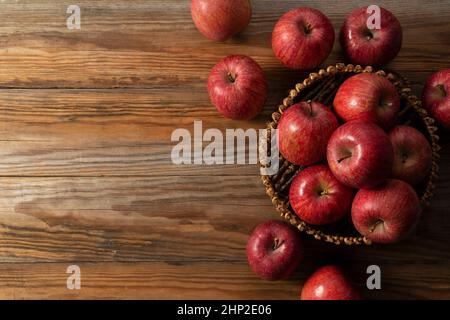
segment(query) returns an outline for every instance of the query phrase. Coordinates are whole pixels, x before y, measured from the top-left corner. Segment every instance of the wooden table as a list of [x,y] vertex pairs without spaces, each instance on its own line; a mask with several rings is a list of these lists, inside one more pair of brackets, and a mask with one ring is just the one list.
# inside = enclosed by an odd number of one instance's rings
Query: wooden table
[[[302,282],[316,267],[325,263],[339,263],[350,271],[354,279],[364,285],[367,265],[378,264],[382,271],[382,290],[365,292],[371,298],[450,298],[450,199],[450,146],[444,139],[438,190],[431,207],[426,211],[415,236],[399,245],[363,247],[338,247],[306,238],[307,256],[303,266],[291,280],[277,282],[262,281],[251,272],[246,261],[245,246],[249,233],[258,223],[278,216],[261,184],[257,165],[178,166],[171,163],[171,133],[176,128],[193,129],[193,120],[203,120],[203,128],[262,128],[269,115],[294,84],[304,78],[305,73],[284,69],[273,55],[270,42],[273,25],[283,12],[300,5],[316,7],[329,16],[337,30],[345,17],[360,1],[291,1],[255,0],[253,19],[243,34],[223,44],[208,41],[195,29],[190,16],[190,1],[123,0],[101,1],[1,0],[0,9],[0,298],[167,298],[182,299],[201,298],[296,299]],[[390,66],[413,81],[414,90],[419,94],[425,78],[436,70],[450,67],[450,5],[444,1],[405,1],[383,1],[400,19],[404,32],[404,45],[399,55]],[[209,103],[205,80],[211,68],[221,57],[233,53],[250,55],[260,63],[268,77],[271,92],[263,114],[253,121],[233,121],[222,118]],[[67,30],[67,6],[77,4],[81,9],[81,30]],[[81,268],[81,290],[68,290],[66,268],[75,264]],[[342,59],[338,41],[326,64],[334,64]]]

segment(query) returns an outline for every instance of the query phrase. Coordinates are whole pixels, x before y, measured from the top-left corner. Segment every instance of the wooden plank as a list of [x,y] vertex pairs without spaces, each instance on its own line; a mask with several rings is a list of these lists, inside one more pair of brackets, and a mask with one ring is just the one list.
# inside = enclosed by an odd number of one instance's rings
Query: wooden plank
[[289,299],[295,299],[298,293],[299,287],[298,283],[291,281],[272,282],[260,280],[252,275],[248,267],[241,264],[229,263],[198,263],[190,265],[157,262],[153,263],[85,263],[78,265],[81,269],[81,290],[67,290],[66,285],[67,278],[66,269],[69,264],[54,263],[13,265],[9,264],[0,264],[0,299],[128,299],[132,297],[138,299],[253,299],[257,298],[266,299],[275,299],[274,289],[277,293],[276,298]]
[[[0,178],[2,194],[0,201],[0,262],[15,262],[88,261],[245,261],[245,244],[252,229],[260,222],[277,217],[275,210],[263,190],[258,177],[243,179],[235,176],[215,177],[183,177],[39,178]],[[443,188],[433,201],[433,206],[424,213],[417,236],[404,243],[392,246],[376,246],[368,248],[340,248],[312,240],[312,260],[321,259],[321,254],[327,256],[333,252],[342,252],[347,249],[360,255],[359,259],[371,259],[375,262],[392,259],[393,263],[404,260],[439,261],[449,263],[450,253],[446,250],[449,226],[446,220],[447,199],[450,195],[449,188]]]
[[[203,89],[205,81],[211,67],[223,56],[234,53],[242,53],[252,56],[263,66],[273,89],[284,88],[285,80],[299,73],[286,71],[274,57],[270,44],[271,33],[275,22],[284,12],[299,5],[298,1],[278,1],[260,0],[254,2],[254,14],[251,23],[242,35],[225,43],[214,43],[201,36],[195,28],[190,17],[189,1],[134,1],[132,6],[125,0],[111,2],[86,0],[76,1],[82,10],[82,30],[68,30],[65,25],[67,16],[66,9],[73,2],[45,0],[39,2],[28,0],[18,4],[14,1],[1,3],[0,18],[0,87],[86,88],[141,87],[157,87],[171,89],[189,86]],[[434,70],[450,67],[450,62],[445,58],[450,50],[448,38],[448,22],[450,18],[450,9],[443,2],[435,1],[424,6],[422,1],[386,1],[382,3],[397,15],[404,28],[404,43],[402,51],[390,67],[402,72],[416,82],[420,82]],[[331,6],[329,2],[314,2],[308,4],[326,12],[338,32],[344,18],[355,6],[354,1],[340,1]],[[334,51],[324,64],[333,64],[343,59],[336,40]]]
[[[76,263],[81,268],[81,290],[68,290],[66,286],[67,277],[66,270],[71,263],[48,263],[0,264],[0,299],[128,299],[132,297],[136,299],[267,299],[297,299],[302,285],[307,277],[319,265],[307,262],[290,280],[276,281],[263,281],[256,277],[245,263],[214,262],[184,263],[146,262],[123,263]],[[370,291],[363,288],[367,277],[365,270],[367,265],[350,261],[340,261],[341,265],[352,274],[352,281],[361,288],[365,297],[371,299],[448,299],[450,288],[450,274],[446,265],[438,264],[431,268],[429,264],[407,262],[394,266],[388,262],[379,263],[382,271],[382,289]]]
[[273,208],[257,177],[244,179],[235,176],[213,177],[163,177],[143,178],[139,177],[93,178],[0,178],[1,195],[0,202],[0,262],[41,261],[65,261],[72,259],[92,261],[178,260],[185,259],[201,260],[240,259],[243,255],[243,244],[256,219],[273,217]]
[[[208,96],[204,91],[194,95],[188,90],[178,90],[174,91],[141,89],[132,90],[17,90],[8,89],[0,91],[0,158],[0,176],[66,176],[157,175],[258,175],[259,169],[256,164],[238,165],[229,164],[219,165],[175,165],[171,159],[172,148],[179,142],[171,140],[172,132],[178,128],[188,129],[194,138],[194,121],[202,121],[202,134],[209,128],[218,128],[225,135],[226,129],[236,129],[265,128],[265,123],[277,102],[271,97],[264,113],[254,121],[232,121],[221,117],[209,101]],[[235,154],[244,150],[236,147]],[[192,153],[194,149],[192,141]]]

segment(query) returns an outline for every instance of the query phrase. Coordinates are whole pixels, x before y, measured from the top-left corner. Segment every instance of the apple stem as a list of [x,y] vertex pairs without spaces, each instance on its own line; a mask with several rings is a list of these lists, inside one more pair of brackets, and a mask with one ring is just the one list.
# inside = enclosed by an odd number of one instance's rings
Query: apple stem
[[350,155],[345,156],[337,160],[338,163],[340,163],[344,160],[352,157],[351,153]]
[[311,116],[313,116],[313,110],[311,100],[308,100],[307,103],[309,107],[310,115]]
[[307,24],[305,24],[303,26],[304,32],[307,36],[308,35],[311,33],[311,25]]
[[447,93],[446,92],[443,84],[439,84],[435,87],[439,88],[437,89],[440,90],[443,97],[446,97],[447,95]]
[[378,225],[383,223],[383,221],[381,220],[377,220],[374,224],[369,230],[370,234],[371,233],[375,230]]
[[408,159],[408,155],[405,153],[403,153],[401,159],[402,157],[402,163],[405,164]]
[[366,28],[368,29],[364,30],[364,35],[366,40],[369,41],[372,39],[373,39],[373,33],[370,29]]
[[275,250],[277,249],[282,245],[283,241],[281,241],[277,238],[274,239],[273,248],[271,249]]
[[228,80],[232,83],[234,83],[236,79],[236,78],[230,71],[228,74]]

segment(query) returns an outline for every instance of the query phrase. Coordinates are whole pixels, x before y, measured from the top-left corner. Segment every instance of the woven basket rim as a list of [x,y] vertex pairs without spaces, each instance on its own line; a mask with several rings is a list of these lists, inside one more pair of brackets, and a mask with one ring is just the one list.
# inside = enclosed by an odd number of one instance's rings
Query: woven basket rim
[[[279,109],[271,114],[271,121],[267,123],[267,128],[270,133],[270,129],[276,129],[282,113],[293,104],[295,98],[308,87],[326,77],[336,75],[340,73],[347,74],[351,73],[355,74],[362,73],[373,73],[386,78],[395,86],[401,98],[404,98],[408,106],[412,107],[420,117],[428,134],[430,143],[432,150],[432,165],[428,177],[424,191],[420,199],[422,208],[428,206],[435,190],[435,184],[438,178],[438,163],[440,147],[438,143],[439,138],[437,134],[437,128],[433,119],[422,106],[422,101],[413,94],[408,80],[401,75],[392,71],[388,72],[381,69],[376,71],[372,66],[366,66],[338,63],[335,65],[331,65],[326,68],[310,73],[308,77],[301,82],[296,84],[294,89],[290,90],[288,95],[277,108]],[[287,220],[299,230],[313,236],[315,239],[338,244],[354,245],[371,244],[371,240],[363,236],[343,236],[324,233],[313,225],[308,224],[291,211],[289,207],[289,199],[282,200],[271,180],[270,177],[261,173],[261,178],[267,193],[281,216]],[[292,170],[295,165],[288,163]],[[268,145],[270,145],[270,135],[268,135]],[[260,167],[265,167],[261,163]]]

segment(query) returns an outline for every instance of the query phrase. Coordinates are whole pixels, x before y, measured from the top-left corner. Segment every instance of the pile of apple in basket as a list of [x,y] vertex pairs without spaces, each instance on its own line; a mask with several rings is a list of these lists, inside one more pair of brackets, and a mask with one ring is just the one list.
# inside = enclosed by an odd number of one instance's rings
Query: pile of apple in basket
[[[348,78],[338,88],[331,106],[327,106],[318,101],[301,101],[284,109],[278,122],[280,152],[284,159],[305,169],[299,170],[289,187],[289,206],[302,221],[315,226],[331,224],[350,216],[354,226],[360,234],[373,243],[393,243],[402,240],[413,230],[421,215],[421,205],[415,189],[428,175],[432,164],[432,149],[428,140],[419,130],[407,125],[398,125],[397,119],[400,111],[400,96],[395,86],[387,79],[374,73],[359,73]],[[334,28],[329,19],[320,11],[312,8],[296,8],[284,14],[275,25],[272,35],[272,48],[276,57],[289,69],[310,70],[322,64],[331,52],[335,39]],[[262,68],[250,56],[234,55],[223,58],[212,70],[208,78],[208,90],[212,103],[224,117],[241,120],[251,119],[260,113],[267,97],[267,84]],[[374,6],[355,9],[345,20],[340,31],[340,43],[346,59],[351,63],[379,67],[393,60],[401,49],[402,31],[399,20],[388,10]],[[258,225],[251,235],[247,245],[247,254],[250,267],[263,279],[274,280],[287,278],[302,262],[304,248],[299,231],[286,222],[271,220]],[[193,0],[191,8],[192,17],[198,30],[211,40],[224,41],[245,28],[250,21],[252,13],[250,0]],[[361,299],[361,292],[339,266],[329,265],[319,269],[303,284],[300,294],[301,299]],[[445,130],[450,129],[450,68],[433,74],[424,87],[422,100],[423,106]]]

